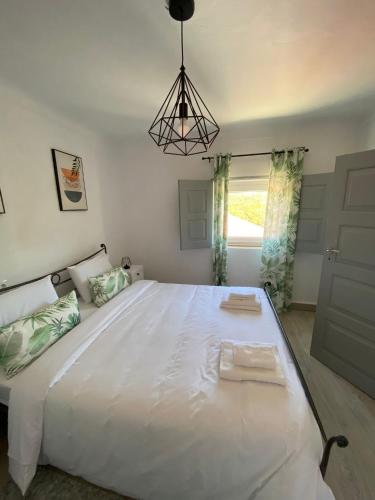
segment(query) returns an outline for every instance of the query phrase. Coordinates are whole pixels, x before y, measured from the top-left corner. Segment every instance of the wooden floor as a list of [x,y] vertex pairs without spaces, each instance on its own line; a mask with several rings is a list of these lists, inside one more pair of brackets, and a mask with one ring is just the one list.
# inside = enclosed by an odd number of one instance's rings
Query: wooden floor
[[328,436],[340,434],[344,434],[349,440],[349,447],[344,449],[333,448],[326,476],[326,481],[332,489],[337,500],[375,500],[375,401],[309,355],[312,331],[315,313],[302,311],[293,311],[282,315],[282,321],[302,369]]
[[[309,351],[314,318],[314,313],[302,311],[294,311],[282,315],[282,320],[312,393],[325,428],[328,435],[344,434],[348,437],[350,444],[348,448],[343,449],[333,448],[326,478],[327,483],[331,486],[337,500],[375,500],[375,401],[357,389],[310,356]],[[8,478],[7,472],[6,443],[4,438],[0,443],[0,494]]]

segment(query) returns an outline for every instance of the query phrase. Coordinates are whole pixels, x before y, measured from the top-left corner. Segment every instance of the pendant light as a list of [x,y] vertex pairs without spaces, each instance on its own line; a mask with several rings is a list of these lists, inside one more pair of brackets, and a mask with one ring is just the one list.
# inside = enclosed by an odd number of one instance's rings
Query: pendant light
[[184,155],[202,154],[208,150],[218,134],[220,129],[212,115],[185,71],[184,60],[183,31],[183,22],[191,18],[194,12],[194,0],[169,0],[169,11],[172,18],[180,22],[181,34],[181,63],[180,72],[172,86],[149,130],[150,136],[165,154]]

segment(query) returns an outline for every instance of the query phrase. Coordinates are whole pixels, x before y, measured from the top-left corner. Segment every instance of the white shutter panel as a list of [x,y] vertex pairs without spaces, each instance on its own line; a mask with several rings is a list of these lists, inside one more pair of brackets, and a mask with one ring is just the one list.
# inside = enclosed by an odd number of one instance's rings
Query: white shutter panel
[[310,253],[315,253],[322,254],[326,247],[326,228],[327,206],[330,184],[334,174],[328,173],[326,174],[303,175],[302,184],[299,219],[298,225],[296,245],[296,251]]

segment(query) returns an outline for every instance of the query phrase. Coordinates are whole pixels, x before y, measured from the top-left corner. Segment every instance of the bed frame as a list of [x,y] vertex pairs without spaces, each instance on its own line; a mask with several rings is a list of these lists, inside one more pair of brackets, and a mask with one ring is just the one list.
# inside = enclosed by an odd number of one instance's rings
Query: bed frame
[[[336,443],[338,447],[343,448],[347,447],[349,443],[347,438],[342,435],[333,436],[328,439],[312,396],[291,344],[284,329],[271,299],[270,292],[271,283],[267,281],[264,285],[264,290],[269,303],[274,315],[280,331],[283,337],[297,372],[300,381],[311,409],[318,425],[324,444],[324,450],[320,466],[320,471],[324,479],[326,472],[332,447]],[[72,280],[69,276],[65,276],[67,269],[66,267],[60,269],[28,281],[0,289],[0,293],[6,292],[24,285],[35,282],[47,276],[51,275],[51,280],[54,286],[59,286]],[[105,244],[101,242],[99,250],[71,265],[76,265],[92,258],[102,252],[107,253],[107,248]],[[2,412],[0,410],[0,417]]]
[[[52,283],[55,287],[71,281],[70,276],[64,277],[64,275],[67,271],[67,266],[58,270],[57,270],[27,281],[10,286],[0,288],[0,293],[6,292],[24,285],[32,283],[51,275],[51,279]],[[102,252],[107,253],[107,248],[105,244],[101,242],[100,249],[92,254],[78,261],[73,264],[69,264],[69,267],[80,264],[81,263],[92,258]]]
[[302,386],[321,433],[324,444],[324,449],[322,459],[320,464],[320,468],[323,479],[326,473],[332,446],[336,443],[338,447],[343,448],[347,447],[349,443],[348,439],[343,435],[339,435],[328,438],[325,431],[317,409],[310,391],[291,344],[284,329],[273,303],[270,294],[271,282],[266,282],[263,287],[269,303],[279,327],[279,329],[282,334],[290,355],[292,359]]

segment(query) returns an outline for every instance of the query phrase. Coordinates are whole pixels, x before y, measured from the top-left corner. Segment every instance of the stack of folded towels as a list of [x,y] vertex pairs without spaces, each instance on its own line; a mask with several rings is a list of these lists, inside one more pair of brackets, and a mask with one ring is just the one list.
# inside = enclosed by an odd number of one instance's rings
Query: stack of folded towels
[[244,294],[230,293],[226,300],[223,300],[220,305],[221,308],[226,309],[238,310],[247,311],[256,311],[261,312],[261,302],[259,296],[256,294]]
[[276,345],[263,343],[249,342],[238,342],[226,340],[221,342],[220,371],[220,377],[228,380],[237,381],[255,381],[272,383],[282,385],[286,383],[284,374],[280,359],[279,353]]

